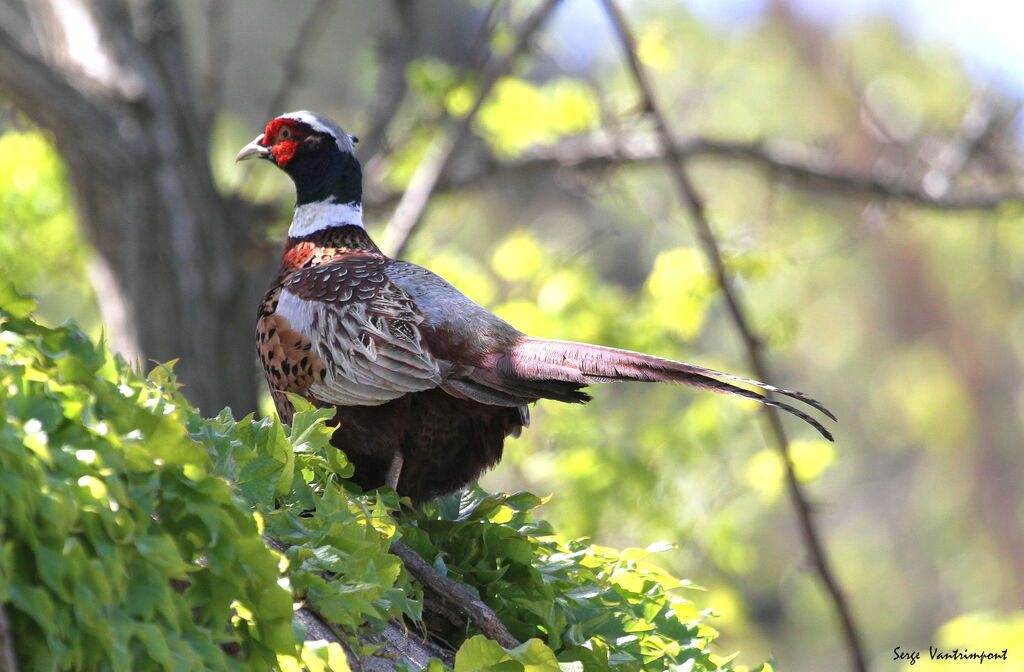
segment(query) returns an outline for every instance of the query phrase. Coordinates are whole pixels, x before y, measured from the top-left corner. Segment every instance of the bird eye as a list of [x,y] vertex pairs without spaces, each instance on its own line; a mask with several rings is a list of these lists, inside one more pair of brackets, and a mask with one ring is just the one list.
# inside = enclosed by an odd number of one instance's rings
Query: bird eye
[[285,127],[281,129],[279,136],[282,139],[286,139],[291,135],[290,130],[286,127]]

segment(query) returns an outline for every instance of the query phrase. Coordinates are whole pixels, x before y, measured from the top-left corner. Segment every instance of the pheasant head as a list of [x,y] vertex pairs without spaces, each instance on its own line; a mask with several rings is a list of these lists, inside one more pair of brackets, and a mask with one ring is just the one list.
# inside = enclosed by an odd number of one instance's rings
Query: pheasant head
[[362,226],[362,174],[354,146],[358,139],[344,131],[336,122],[325,116],[307,111],[299,111],[282,115],[270,121],[263,132],[241,150],[236,157],[236,162],[256,158],[269,160],[290,176],[296,188],[296,210],[289,235],[295,237],[305,236],[327,225],[352,224]]

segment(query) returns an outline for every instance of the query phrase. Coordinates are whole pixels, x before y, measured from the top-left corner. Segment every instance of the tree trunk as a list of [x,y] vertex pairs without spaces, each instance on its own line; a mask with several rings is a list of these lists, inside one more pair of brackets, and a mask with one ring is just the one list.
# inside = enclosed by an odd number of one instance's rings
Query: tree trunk
[[207,415],[229,405],[238,415],[255,409],[257,383],[252,334],[255,306],[269,272],[269,252],[257,243],[267,212],[255,205],[218,194],[209,167],[207,114],[195,95],[185,62],[177,10],[166,0],[122,4],[113,0],[41,0],[33,6],[32,22],[42,54],[36,56],[8,32],[0,30],[0,89],[27,117],[52,132],[74,187],[80,220],[99,256],[93,274],[103,314],[123,326],[113,334],[113,345],[131,359],[143,359],[143,367],[180,357],[176,369],[187,397]]

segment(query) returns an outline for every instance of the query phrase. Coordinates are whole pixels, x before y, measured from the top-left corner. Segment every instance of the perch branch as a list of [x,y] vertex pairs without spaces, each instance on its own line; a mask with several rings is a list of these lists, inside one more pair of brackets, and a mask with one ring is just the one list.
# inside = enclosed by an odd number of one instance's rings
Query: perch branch
[[449,122],[419,165],[399,203],[385,233],[394,256],[401,256],[409,240],[421,222],[427,204],[456,151],[468,135],[473,121],[498,79],[509,71],[520,53],[526,50],[532,37],[541,27],[561,0],[546,0],[525,20],[518,30],[514,47],[509,54],[484,72],[474,104],[465,116]]
[[[422,641],[409,635],[408,631],[397,621],[390,621],[379,634],[347,633],[341,631],[308,603],[295,611],[296,618],[306,627],[307,639],[328,641],[339,644],[345,651],[352,668],[357,671],[374,672],[395,671],[395,658],[403,658],[412,662],[416,669],[424,669],[432,658],[439,658],[449,667],[454,666],[454,660],[449,652],[428,641]],[[383,650],[373,656],[361,656],[354,651],[349,641],[351,636],[356,636],[364,644],[382,646]],[[282,554],[287,553],[287,545],[264,534],[263,538],[267,546]]]
[[[681,199],[690,213],[700,245],[726,301],[731,318],[743,341],[751,367],[760,380],[770,381],[769,370],[763,354],[761,340],[755,335],[723,262],[718,244],[705,213],[703,201],[687,174],[663,112],[656,102],[651,84],[636,54],[636,43],[624,16],[614,0],[601,0],[617,33],[634,80],[644,99],[646,109],[655,122],[661,141],[665,161],[673,177]],[[837,613],[854,670],[863,672],[867,669],[859,632],[845,597],[834,574],[812,515],[810,505],[796,477],[789,451],[789,444],[778,413],[767,407],[767,415],[775,445],[783,458],[788,491],[798,519],[805,545]]]
[[515,648],[521,643],[510,633],[505,625],[489,607],[458,583],[440,574],[410,547],[401,541],[393,541],[389,551],[400,558],[409,572],[426,587],[455,605],[469,617],[486,636],[506,648]]

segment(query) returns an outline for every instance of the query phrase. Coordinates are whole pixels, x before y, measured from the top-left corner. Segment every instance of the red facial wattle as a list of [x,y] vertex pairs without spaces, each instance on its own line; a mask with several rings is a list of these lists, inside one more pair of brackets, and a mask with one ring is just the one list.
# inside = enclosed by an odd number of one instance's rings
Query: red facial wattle
[[269,147],[276,163],[280,167],[284,167],[293,159],[304,134],[294,121],[287,119],[274,119],[267,125],[264,135],[263,145]]
[[277,143],[271,147],[271,152],[277,165],[283,168],[293,158],[300,142],[296,141],[284,141]]

